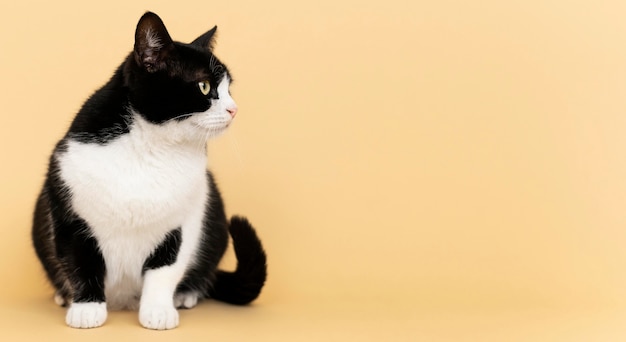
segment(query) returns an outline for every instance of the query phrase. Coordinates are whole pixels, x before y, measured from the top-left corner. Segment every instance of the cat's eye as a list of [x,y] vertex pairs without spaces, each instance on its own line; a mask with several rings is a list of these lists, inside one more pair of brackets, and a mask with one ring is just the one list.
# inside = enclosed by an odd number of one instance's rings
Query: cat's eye
[[200,90],[203,95],[208,95],[211,89],[210,83],[207,81],[202,81],[198,83],[198,85]]

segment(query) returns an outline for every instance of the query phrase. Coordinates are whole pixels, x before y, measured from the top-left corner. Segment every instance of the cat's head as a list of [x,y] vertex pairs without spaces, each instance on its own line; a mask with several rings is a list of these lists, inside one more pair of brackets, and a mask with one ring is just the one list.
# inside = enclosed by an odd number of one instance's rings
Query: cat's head
[[201,131],[208,137],[217,135],[227,128],[237,113],[237,107],[230,94],[229,87],[232,79],[226,66],[216,58],[212,51],[216,27],[210,30],[188,44],[173,41],[161,19],[154,13],[148,12],[140,18],[136,29],[134,50],[128,59],[124,68],[125,83],[129,89],[129,99],[134,110],[142,115],[147,121],[158,124],[169,124],[176,121],[179,125],[189,126],[187,129]]

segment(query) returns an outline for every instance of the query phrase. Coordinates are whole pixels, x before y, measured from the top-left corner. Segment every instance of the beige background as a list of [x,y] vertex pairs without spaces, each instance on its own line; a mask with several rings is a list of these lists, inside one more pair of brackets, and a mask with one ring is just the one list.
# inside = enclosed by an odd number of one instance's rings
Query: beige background
[[[2,164],[0,168],[0,336],[64,341],[130,339],[229,341],[233,340],[538,341],[605,341],[626,339],[626,96],[626,3],[622,1],[400,1],[321,0],[306,2],[279,0],[255,1],[62,1],[4,1],[0,6],[0,92]],[[230,212],[248,215],[257,228],[269,253],[269,281],[260,299],[250,308],[238,308],[209,301],[182,315],[180,328],[160,334],[140,328],[135,313],[113,313],[103,328],[83,332],[64,327],[64,309],[56,308],[29,242],[30,213],[45,171],[48,154],[85,98],[105,82],[132,47],[135,22],[148,9],[160,14],[175,40],[190,41],[216,23],[220,27],[216,53],[231,69],[236,79],[232,91],[241,111],[228,134],[210,144],[210,159]],[[224,267],[233,266],[230,255]]]

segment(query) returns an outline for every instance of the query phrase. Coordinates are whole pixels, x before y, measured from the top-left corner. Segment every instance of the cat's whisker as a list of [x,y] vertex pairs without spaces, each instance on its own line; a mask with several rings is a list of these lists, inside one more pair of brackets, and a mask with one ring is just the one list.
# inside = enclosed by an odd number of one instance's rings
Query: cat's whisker
[[236,137],[234,134],[231,134],[231,138],[230,140],[231,144],[231,148],[233,149],[239,163],[240,169],[243,169],[243,162],[239,148]]
[[206,150],[207,143],[211,136],[211,132],[209,129],[205,134],[203,141],[203,145]]
[[196,149],[197,147],[197,150],[203,153],[205,151],[207,143],[207,132],[203,133],[203,138],[199,139],[198,138]]
[[169,119],[164,122],[167,123],[168,123],[175,120],[185,117],[189,117],[194,115],[194,113],[189,113],[187,114],[183,114]]

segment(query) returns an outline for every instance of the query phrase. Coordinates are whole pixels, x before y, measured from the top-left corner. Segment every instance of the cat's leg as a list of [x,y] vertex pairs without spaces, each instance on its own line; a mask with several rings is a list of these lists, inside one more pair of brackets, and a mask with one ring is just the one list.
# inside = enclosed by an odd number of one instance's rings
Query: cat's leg
[[182,242],[182,229],[180,228],[169,233],[164,240],[151,255],[144,265],[144,284],[140,301],[139,318],[140,322],[145,328],[161,330],[175,328],[179,323],[178,313],[174,307],[173,298],[174,289],[176,285],[171,283],[178,278],[178,268],[172,266],[177,263],[178,256]]
[[172,285],[172,279],[177,278],[178,271],[172,265],[147,271],[144,277],[144,284],[140,301],[139,320],[142,326],[149,329],[161,330],[172,329],[178,326],[179,322],[179,315],[174,305],[173,298],[174,289],[176,285]]
[[78,218],[70,222],[64,222],[56,227],[56,245],[59,257],[64,261],[69,283],[73,291],[72,300],[67,311],[66,318],[67,325],[74,328],[92,328],[101,326],[106,321],[107,313],[104,290],[105,268],[105,262],[99,250],[97,242],[94,238],[88,235],[89,230],[86,223]]
[[40,260],[48,278],[55,289],[54,301],[60,306],[66,307],[71,300],[71,289],[65,269],[57,254],[57,248],[55,240],[55,227],[51,213],[50,202],[47,189],[44,187],[40,194],[36,204],[33,220],[32,236],[33,244],[37,255]]
[[179,325],[179,315],[174,302],[174,294],[178,285],[182,279],[192,256],[197,246],[201,220],[197,219],[192,223],[171,232],[146,262],[144,267],[145,271],[143,288],[140,302],[139,317],[140,323],[146,328],[159,330],[172,329]]

